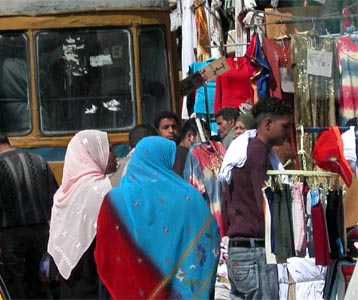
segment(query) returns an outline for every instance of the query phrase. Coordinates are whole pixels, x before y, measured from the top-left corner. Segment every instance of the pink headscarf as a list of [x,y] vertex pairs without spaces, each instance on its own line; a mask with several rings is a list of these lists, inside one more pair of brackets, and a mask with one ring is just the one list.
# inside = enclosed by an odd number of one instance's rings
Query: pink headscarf
[[71,140],[67,148],[64,164],[62,183],[60,187],[54,196],[54,203],[52,209],[50,229],[50,235],[48,245],[48,252],[53,258],[61,275],[67,280],[81,257],[91,244],[96,234],[97,219],[103,199],[106,194],[111,188],[110,182],[105,173],[109,157],[109,142],[107,133],[96,130],[84,130],[76,134]]

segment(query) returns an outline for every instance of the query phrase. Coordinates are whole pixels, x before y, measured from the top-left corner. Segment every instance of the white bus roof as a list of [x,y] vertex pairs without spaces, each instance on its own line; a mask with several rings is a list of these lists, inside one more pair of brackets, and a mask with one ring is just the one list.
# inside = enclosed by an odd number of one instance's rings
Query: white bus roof
[[141,8],[156,8],[169,9],[169,4],[168,0],[0,0],[0,15],[38,15],[50,13],[58,13],[74,11],[81,11],[97,9],[122,9],[130,8],[128,9]]

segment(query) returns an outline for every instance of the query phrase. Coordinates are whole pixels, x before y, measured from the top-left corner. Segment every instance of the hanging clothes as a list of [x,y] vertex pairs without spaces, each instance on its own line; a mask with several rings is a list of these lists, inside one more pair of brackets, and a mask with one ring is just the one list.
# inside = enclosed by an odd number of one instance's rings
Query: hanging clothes
[[355,41],[353,41],[351,36],[344,36],[337,38],[337,50],[339,70],[341,75],[341,92],[339,106],[339,126],[345,126],[346,122],[351,119],[358,116],[358,47],[358,39]]
[[255,104],[258,101],[266,98],[268,94],[268,80],[270,76],[270,68],[269,64],[264,55],[260,40],[258,35],[255,31],[251,37],[250,44],[247,50],[246,55],[250,60],[251,62],[257,69],[252,78],[255,84],[254,85],[255,94],[254,99]]
[[[182,39],[181,56],[181,60],[182,80],[188,76],[189,68],[190,64],[196,61],[194,50],[197,44],[197,37],[194,11],[193,13],[192,9],[194,2],[193,0],[182,0]],[[183,97],[182,110],[181,115],[182,119],[189,119],[189,114],[187,108],[187,97]]]
[[[336,72],[335,61],[334,40],[329,38],[320,38],[317,34],[310,32],[301,32],[292,35],[291,46],[291,50],[294,81],[294,101],[295,121],[297,125],[301,123],[306,127],[325,127],[336,124],[335,113],[335,83],[334,79]],[[317,70],[317,64],[320,66],[327,66],[320,69],[321,73],[315,73]],[[321,59],[321,63],[316,59]]]
[[345,236],[344,218],[343,197],[343,193],[341,189],[338,189],[333,191],[329,191],[327,198],[326,216],[327,228],[328,233],[331,252],[330,255],[331,259],[335,259],[339,257],[344,255],[345,241],[346,237]]
[[216,77],[216,85],[214,105],[214,113],[216,113],[222,108],[226,106],[230,106],[235,108],[239,108],[240,104],[244,103],[253,104],[254,96],[254,91],[251,83],[250,78],[256,71],[256,67],[253,66],[250,61],[247,57],[231,57],[225,59],[230,67],[230,70],[220,76]]
[[199,0],[194,0],[195,21],[196,25],[197,33],[197,61],[204,61],[210,58],[211,56],[210,45],[210,41],[208,28],[204,5],[205,5],[205,1]]
[[290,186],[287,184],[282,184],[282,186],[274,189],[273,196],[274,225],[275,249],[274,249],[277,259],[283,260],[295,256],[295,252],[293,232],[292,213],[292,202]]
[[304,186],[304,190],[306,201],[306,208],[307,220],[306,225],[307,245],[307,249],[308,255],[311,259],[315,256],[314,249],[313,234],[312,213],[312,199],[311,195],[310,190],[307,184],[305,182]]
[[291,184],[293,204],[292,202],[292,221],[294,225],[293,228],[294,240],[296,255],[299,256],[305,256],[306,252],[306,243],[307,239],[306,234],[306,224],[307,220],[305,210],[305,206],[303,192],[303,182],[295,182]]
[[222,219],[221,212],[222,191],[220,182],[218,176],[221,164],[226,150],[221,143],[211,141],[208,143],[198,143],[193,145],[189,150],[184,169],[184,179],[186,180],[202,193],[206,200],[212,214],[218,223],[221,237],[223,237],[225,232],[224,224]]
[[220,47],[223,43],[223,34],[221,20],[220,15],[218,10],[221,4],[221,0],[212,0],[210,9],[209,14],[209,27],[210,45],[212,46],[211,51],[211,56],[217,58],[223,56],[223,52],[221,47]]
[[317,265],[327,266],[331,264],[330,255],[330,251],[328,237],[326,222],[325,215],[321,201],[319,199],[319,194],[317,190],[311,189],[310,191],[312,204],[311,208],[312,220],[313,240],[315,255],[315,260]]
[[194,48],[196,48],[197,42],[197,37],[195,21],[195,16],[192,9],[194,2],[193,0],[182,0],[182,7],[183,11],[182,20],[182,46],[181,50],[182,50],[181,56],[182,68],[182,76],[183,78],[187,77],[187,74],[189,70],[189,66],[196,61],[195,53],[194,52]]
[[291,40],[288,38],[281,39],[279,40],[271,38],[263,37],[263,49],[267,60],[270,66],[271,71],[271,75],[269,79],[268,86],[269,93],[271,97],[275,97],[281,99],[291,99],[293,96],[293,90],[294,92],[291,64]]
[[[206,101],[208,101],[208,105],[209,109],[210,119],[214,119],[214,108],[215,90],[216,84],[215,80],[206,83],[207,95],[207,100],[205,93],[205,88],[203,87],[198,88],[195,93],[193,113],[194,112],[198,118],[204,117],[205,119],[207,113],[206,108]],[[213,57],[203,62],[196,62],[192,63],[189,67],[189,75],[193,74],[199,70],[203,68],[215,60]],[[211,122],[210,126],[212,131],[217,132],[217,127],[216,122]]]

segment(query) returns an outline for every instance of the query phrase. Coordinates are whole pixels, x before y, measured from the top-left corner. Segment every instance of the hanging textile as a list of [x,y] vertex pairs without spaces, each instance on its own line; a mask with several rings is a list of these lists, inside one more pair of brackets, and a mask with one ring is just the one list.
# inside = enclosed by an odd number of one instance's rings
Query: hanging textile
[[183,11],[182,22],[182,46],[181,50],[182,50],[181,56],[182,66],[182,78],[186,78],[189,68],[190,64],[196,61],[194,52],[194,48],[196,48],[197,42],[197,38],[195,21],[195,17],[193,12],[192,7],[194,3],[193,0],[182,0],[182,7]]
[[291,42],[290,38],[276,39],[264,37],[263,40],[263,49],[266,57],[269,63],[271,70],[271,75],[269,79],[268,87],[270,96],[275,97],[281,99],[291,99],[294,90],[293,85],[291,65]]
[[219,12],[218,10],[221,4],[221,0],[212,0],[211,3],[211,9],[209,13],[209,25],[210,45],[212,46],[211,51],[211,56],[217,58],[223,56],[223,52],[220,46],[223,44],[223,34],[221,21]]
[[[203,87],[198,88],[195,92],[195,95],[193,111],[196,115],[196,117],[201,118],[205,118],[207,113],[206,109],[206,105],[205,101],[208,101],[209,112],[211,119],[214,118],[214,108],[215,90],[216,84],[215,80],[206,83],[207,95],[207,100],[205,93],[205,88]],[[189,70],[189,75],[194,73],[206,66],[215,60],[213,57],[203,62],[195,62],[190,65]],[[217,127],[216,122],[212,122],[210,125],[212,131],[217,132]]]
[[339,124],[341,126],[345,126],[346,122],[355,117],[358,117],[358,48],[358,39],[355,41],[353,41],[351,36],[344,36],[337,38],[337,50],[339,69],[341,76],[341,92],[339,106],[339,117],[340,115]]
[[303,191],[303,182],[295,182],[291,184],[293,202],[292,203],[292,223],[294,224],[293,229],[295,249],[297,256],[305,256],[306,252],[306,243],[307,239],[306,234],[306,224],[307,220],[305,211],[305,207]]
[[254,92],[251,83],[250,78],[254,73],[256,71],[256,67],[253,66],[250,61],[247,57],[231,57],[225,59],[230,67],[230,70],[220,76],[216,77],[216,85],[214,105],[214,113],[216,113],[222,108],[226,106],[230,106],[235,108],[239,108],[240,104],[244,103],[253,104]]
[[311,213],[312,215],[312,222],[313,240],[315,255],[315,261],[317,265],[327,266],[331,264],[330,255],[330,251],[327,231],[325,215],[321,201],[319,199],[319,194],[317,190],[311,189],[310,191],[312,199]]
[[255,93],[254,100],[255,104],[259,100],[265,99],[268,94],[268,80],[270,76],[270,68],[269,64],[264,55],[260,40],[258,35],[255,31],[252,36],[250,41],[250,45],[247,50],[246,55],[250,60],[253,65],[257,68],[256,72],[253,74],[252,79],[255,83],[254,85]]
[[295,256],[295,252],[293,232],[292,213],[292,200],[290,186],[287,184],[282,184],[281,188],[275,188],[274,192],[273,192],[274,228],[275,247],[274,252],[279,260],[283,260]]
[[199,0],[194,0],[195,20],[197,32],[197,61],[204,61],[210,58],[211,57],[210,44],[209,32],[208,29],[207,20],[204,7],[205,3],[205,1]]
[[333,191],[329,191],[327,198],[326,214],[327,229],[329,238],[330,250],[330,255],[331,259],[335,259],[344,255],[345,241],[344,213],[343,202],[343,193],[341,189],[338,189]]
[[294,102],[295,120],[296,124],[302,124],[306,127],[324,127],[336,124],[335,115],[335,85],[334,77],[336,73],[335,62],[334,40],[329,38],[320,38],[317,34],[310,32],[300,32],[292,35],[291,48],[292,61],[294,80]]
[[[193,0],[182,0],[182,8],[183,12],[182,17],[182,38],[181,57],[181,61],[182,79],[186,78],[188,74],[190,64],[196,61],[194,50],[197,44],[197,37],[194,11],[193,13],[192,9],[194,2]],[[183,100],[181,114],[182,119],[189,119],[189,114],[187,108],[187,97],[184,97]]]

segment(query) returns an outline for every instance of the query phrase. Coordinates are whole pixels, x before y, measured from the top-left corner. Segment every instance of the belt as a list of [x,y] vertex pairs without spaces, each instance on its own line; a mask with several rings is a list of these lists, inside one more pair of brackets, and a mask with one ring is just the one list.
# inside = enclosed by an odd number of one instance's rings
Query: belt
[[265,240],[261,239],[230,239],[229,243],[229,247],[243,247],[248,248],[261,247],[265,247]]

